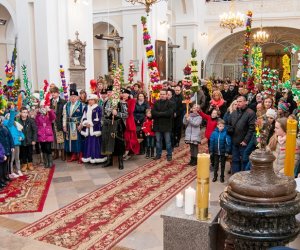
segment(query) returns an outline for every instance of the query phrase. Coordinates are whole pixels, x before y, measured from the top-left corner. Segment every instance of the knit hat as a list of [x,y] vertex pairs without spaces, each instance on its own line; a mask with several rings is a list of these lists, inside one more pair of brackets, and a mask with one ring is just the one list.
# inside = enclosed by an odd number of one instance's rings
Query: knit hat
[[284,102],[283,102],[279,104],[278,107],[279,108],[285,112],[288,112],[289,110],[289,104]]
[[270,108],[271,109],[268,109],[266,113],[266,117],[273,117],[271,118],[276,119],[277,115],[277,114],[275,110]]
[[88,100],[98,100],[98,96],[95,94],[88,94],[87,99]]

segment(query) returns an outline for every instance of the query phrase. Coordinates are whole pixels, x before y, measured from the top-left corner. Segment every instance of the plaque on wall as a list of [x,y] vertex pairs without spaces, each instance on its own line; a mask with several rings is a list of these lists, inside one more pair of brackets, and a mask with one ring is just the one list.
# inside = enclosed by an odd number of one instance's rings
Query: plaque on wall
[[77,38],[73,41],[69,40],[68,44],[69,46],[69,61],[70,69],[69,67],[70,77],[70,82],[72,83],[76,83],[78,88],[83,89],[81,88],[85,88],[85,76],[86,66],[85,68],[86,62],[86,52],[85,50],[86,46],[86,42],[82,42],[78,37],[79,35],[78,30],[75,34]]

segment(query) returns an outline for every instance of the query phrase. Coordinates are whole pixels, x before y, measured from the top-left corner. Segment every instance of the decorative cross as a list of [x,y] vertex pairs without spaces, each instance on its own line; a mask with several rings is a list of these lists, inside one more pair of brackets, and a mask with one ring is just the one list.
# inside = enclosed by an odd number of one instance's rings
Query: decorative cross
[[75,32],[76,38],[76,40],[80,40],[78,39],[79,33],[78,31],[77,31]]

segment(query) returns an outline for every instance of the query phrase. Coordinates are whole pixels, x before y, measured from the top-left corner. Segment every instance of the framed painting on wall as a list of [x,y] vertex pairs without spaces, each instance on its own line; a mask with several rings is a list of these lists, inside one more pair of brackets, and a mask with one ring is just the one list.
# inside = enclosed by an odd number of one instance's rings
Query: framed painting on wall
[[156,61],[158,66],[158,70],[160,74],[160,80],[166,80],[166,41],[156,40],[155,43],[155,51]]

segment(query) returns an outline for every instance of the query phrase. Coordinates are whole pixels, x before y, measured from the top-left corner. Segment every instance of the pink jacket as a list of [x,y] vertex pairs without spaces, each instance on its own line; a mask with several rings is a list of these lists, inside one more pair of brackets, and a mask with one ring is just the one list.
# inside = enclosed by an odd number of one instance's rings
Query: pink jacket
[[53,110],[51,110],[46,114],[48,115],[42,115],[39,111],[35,119],[37,127],[38,133],[37,132],[38,138],[38,142],[53,142],[54,138],[52,127],[52,124],[53,122],[56,118],[56,116]]

